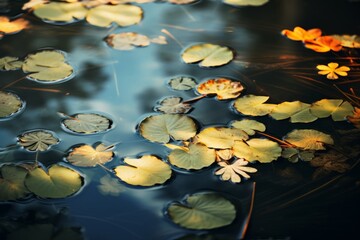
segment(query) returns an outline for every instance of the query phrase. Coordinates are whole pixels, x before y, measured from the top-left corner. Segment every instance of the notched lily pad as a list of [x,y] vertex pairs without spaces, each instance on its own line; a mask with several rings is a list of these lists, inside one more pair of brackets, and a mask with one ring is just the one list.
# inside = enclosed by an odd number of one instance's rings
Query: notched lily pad
[[274,104],[268,104],[264,103],[270,98],[267,96],[246,95],[242,97],[235,100],[234,104],[234,108],[240,113],[245,115],[256,116],[263,116],[269,114],[276,105]]
[[197,84],[195,79],[191,77],[181,76],[180,77],[176,77],[171,79],[168,84],[169,84],[170,87],[175,90],[180,90],[184,91],[193,89],[196,85]]
[[48,21],[52,23],[71,23],[80,20],[84,19],[86,15],[88,10],[85,8],[81,2],[51,2],[46,4],[40,4],[35,6],[33,11],[34,15],[45,21]]
[[115,49],[120,50],[131,50],[135,48],[136,47],[144,47],[150,45],[150,40],[147,36],[133,32],[122,32],[124,33],[112,34],[108,35],[105,39],[105,41],[107,44]]
[[231,121],[231,126],[238,129],[242,130],[248,134],[249,135],[253,135],[257,132],[255,131],[263,132],[266,130],[266,126],[262,123],[255,120],[247,119],[245,119],[241,120]]
[[320,118],[325,118],[331,116],[334,121],[342,121],[346,120],[346,117],[352,115],[354,108],[350,103],[341,99],[322,99],[312,104],[312,105],[310,110],[312,114]]
[[194,121],[189,117],[185,115],[173,114],[162,114],[160,115],[154,115],[146,118],[140,123],[139,128],[140,134],[145,138],[151,141],[156,142],[165,143],[169,142],[172,137],[175,140],[187,140],[195,136],[196,132],[196,125]]
[[16,94],[9,92],[4,91],[0,91],[0,121],[2,120],[6,120],[18,114],[23,110],[25,106],[25,102],[19,98]]
[[316,130],[308,129],[302,129],[300,130],[296,129],[284,136],[284,140],[302,149],[307,150],[325,150],[325,144],[333,145],[335,143],[334,142],[331,136],[329,135]]
[[39,152],[46,151],[52,146],[57,144],[61,141],[60,140],[56,135],[54,132],[48,130],[40,129],[38,130],[33,130],[22,133],[18,138],[18,144],[25,148],[26,150],[34,152],[41,151]]
[[171,164],[180,168],[188,170],[195,169],[193,170],[198,170],[202,168],[207,167],[214,163],[216,158],[215,150],[207,148],[204,144],[191,144],[187,147],[183,147],[179,149],[175,149],[170,153],[168,157]]
[[85,167],[95,167],[95,166],[104,164],[112,160],[115,153],[111,150],[113,146],[107,146],[101,143],[100,143],[94,148],[93,146],[89,145],[83,145],[72,148],[67,157],[66,158],[67,161],[76,166]]
[[236,141],[248,140],[248,135],[242,130],[234,128],[218,127],[209,127],[204,129],[196,136],[195,141],[198,142],[205,144],[206,146],[210,148],[221,149],[227,149],[232,148]]
[[233,52],[230,48],[223,46],[206,43],[204,44],[199,44],[191,46],[185,49],[181,56],[185,63],[199,63],[199,66],[204,67],[215,67],[224,65],[228,63],[233,60],[234,56]]
[[34,81],[41,83],[57,83],[69,80],[74,76],[74,70],[72,66],[68,64],[66,60],[65,53],[59,50],[49,49],[41,50],[35,53],[30,54],[26,57],[22,66],[23,73],[28,73],[27,78]]
[[19,166],[13,165],[2,165],[0,168],[0,201],[4,201],[17,200],[24,198],[29,194],[29,192],[25,186],[24,183],[25,178],[27,174],[27,170],[26,169]]
[[236,216],[236,210],[234,206],[231,202],[220,195],[215,193],[197,193],[192,195],[188,195],[182,202],[174,202],[170,203],[167,209],[167,213],[172,221],[182,227],[190,229],[199,230],[213,229],[229,225],[235,220]]
[[0,70],[3,71],[11,71],[20,69],[22,66],[23,62],[21,61],[16,57],[5,56],[7,57],[0,58]]
[[147,186],[145,187],[152,186],[158,184],[162,184],[168,180],[171,176],[172,172],[170,166],[157,157],[150,155],[146,155],[139,158],[125,158],[124,161],[127,165],[123,165],[119,166],[114,169],[117,177],[118,177],[123,181],[131,185],[142,186]]
[[76,171],[67,167],[56,164],[49,167],[47,171],[39,166],[30,171],[27,175],[25,180],[25,184],[28,189],[37,196],[41,198],[63,198],[68,197],[74,194],[79,191],[84,184],[84,178]]
[[65,118],[62,122],[62,126],[67,130],[73,133],[78,134],[93,134],[102,133],[111,129],[113,125],[113,121],[110,119],[102,115],[94,113],[80,113],[70,116],[65,116]]
[[197,87],[197,91],[201,94],[206,95],[212,95],[212,94],[216,95],[217,99],[222,100],[233,99],[238,97],[244,89],[243,85],[240,82],[231,80],[226,78],[216,78],[214,79],[210,79],[202,83]]
[[172,97],[174,96],[165,98],[159,102],[159,105],[155,106],[154,110],[160,112],[171,114],[180,114],[189,112],[192,108],[191,104],[185,103],[182,102],[182,98],[178,97]]

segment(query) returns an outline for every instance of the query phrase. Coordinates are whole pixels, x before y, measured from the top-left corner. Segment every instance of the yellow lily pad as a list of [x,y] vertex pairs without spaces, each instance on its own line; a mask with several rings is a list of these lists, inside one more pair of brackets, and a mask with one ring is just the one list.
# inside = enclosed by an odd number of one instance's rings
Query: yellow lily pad
[[289,133],[284,137],[284,140],[302,149],[307,150],[325,150],[324,144],[334,145],[334,142],[330,135],[321,132],[316,130],[308,129],[302,129],[300,130],[296,129]]
[[101,165],[106,163],[112,160],[114,155],[114,152],[106,146],[104,144],[100,143],[95,148],[89,145],[83,145],[73,148],[65,159],[75,166],[86,167],[93,167],[97,165]]
[[310,107],[310,104],[303,103],[299,101],[295,101],[293,102],[284,102],[277,105],[273,108],[270,114],[270,116],[277,120],[282,120],[288,118],[297,113],[301,111]]
[[0,58],[0,70],[5,71],[9,71],[21,69],[23,62],[17,59],[19,58],[15,57],[5,56],[7,57],[4,57]]
[[169,165],[164,162],[160,159],[154,156],[149,155],[145,155],[140,158],[125,158],[124,161],[127,165],[118,166],[114,169],[117,177],[118,177],[123,181],[131,185],[144,186],[152,186],[157,184],[161,184],[167,181],[171,176],[172,171]]
[[227,149],[232,148],[236,141],[248,140],[248,135],[242,130],[234,128],[218,127],[209,127],[204,129],[196,136],[195,141],[198,142],[205,144],[206,146],[210,148],[221,149]]
[[16,94],[10,92],[0,91],[0,120],[3,120],[14,116],[21,112],[22,109],[24,108],[25,104]]
[[265,102],[270,98],[267,96],[246,95],[242,97],[235,100],[234,104],[234,108],[240,113],[245,115],[256,116],[263,116],[269,114],[276,105],[274,104],[265,104]]
[[217,99],[222,100],[233,99],[238,97],[244,89],[243,85],[239,82],[224,78],[217,78],[215,79],[210,79],[200,84],[197,88],[197,90],[200,94],[207,95],[215,94],[217,98]]
[[33,11],[34,15],[42,19],[42,20],[54,22],[61,22],[70,23],[75,21],[84,19],[86,15],[88,10],[84,7],[82,3],[78,2],[71,3],[61,2],[49,2],[51,3],[44,4],[40,4],[35,6]]
[[19,166],[13,165],[2,165],[0,168],[0,201],[5,201],[16,200],[21,199],[27,196],[29,192],[25,186],[24,183],[25,178],[27,174],[27,170],[26,169]]
[[111,129],[111,128],[113,124],[112,120],[102,115],[94,113],[81,113],[71,116],[67,116],[67,118],[62,121],[63,125],[65,128],[73,133],[80,134],[92,134],[101,133]]
[[224,3],[230,5],[239,7],[248,6],[261,6],[270,1],[268,0],[223,0]]
[[266,126],[262,123],[255,120],[247,119],[242,119],[244,120],[233,121],[231,124],[232,127],[243,130],[245,132],[249,135],[253,135],[257,132],[254,131],[258,131],[263,132],[266,130]]
[[57,144],[61,141],[60,140],[52,131],[41,129],[37,130],[33,130],[22,133],[18,138],[18,143],[26,149],[26,150],[34,152],[38,151],[42,152],[43,151],[47,151],[52,146]]

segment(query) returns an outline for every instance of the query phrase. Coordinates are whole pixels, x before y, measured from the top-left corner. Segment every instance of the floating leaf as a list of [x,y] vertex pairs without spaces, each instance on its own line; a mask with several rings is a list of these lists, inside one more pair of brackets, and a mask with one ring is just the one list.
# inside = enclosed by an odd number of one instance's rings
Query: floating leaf
[[322,36],[320,37],[319,37],[314,40],[309,41],[311,40],[305,42],[305,47],[313,50],[317,52],[323,52],[336,51],[336,52],[341,50],[342,49],[341,42],[330,36]]
[[105,40],[109,46],[113,47],[114,49],[121,50],[131,50],[135,48],[136,47],[144,47],[149,45],[150,44],[150,40],[147,36],[143,35],[133,32],[122,32],[124,33],[112,34],[111,34],[105,38]]
[[241,93],[244,89],[243,85],[239,82],[224,78],[217,78],[215,79],[210,79],[202,83],[197,87],[197,91],[201,94],[209,95],[210,94],[215,94],[219,100],[223,100],[237,98]]
[[119,183],[118,179],[113,178],[108,176],[105,176],[100,179],[100,183],[98,186],[98,188],[101,194],[106,195],[116,196],[120,195],[121,192],[125,191],[125,190],[122,184]]
[[301,41],[305,42],[306,41],[310,41],[315,39],[321,36],[322,33],[320,29],[317,28],[306,30],[300,27],[295,27],[293,31],[286,29],[285,29],[280,33],[283,35],[284,35],[290,39],[296,41]]
[[124,162],[129,165],[125,165],[119,166],[114,169],[117,177],[118,177],[123,181],[131,185],[148,186],[152,186],[158,184],[162,184],[168,180],[171,176],[171,170],[170,166],[157,157],[149,155],[145,155],[138,159],[132,158],[125,158]]
[[312,114],[310,109],[310,105],[306,104],[306,107],[301,110],[298,112],[294,114],[290,117],[290,122],[293,123],[307,123],[312,122],[318,119],[317,117]]
[[44,151],[48,150],[51,146],[59,143],[60,141],[57,136],[52,132],[47,130],[43,130],[41,129],[39,130],[34,130],[25,132],[19,136],[18,137],[18,143],[22,146],[27,150],[36,152],[37,151]]
[[216,155],[215,154],[215,150],[207,148],[205,145],[199,144],[190,144],[189,147],[181,149],[176,149],[171,152],[168,157],[171,164],[184,169],[189,170],[193,169],[197,170],[206,167],[210,166],[211,164],[215,162]]
[[48,172],[39,166],[30,171],[26,177],[25,182],[26,187],[32,192],[36,195],[42,198],[64,198],[70,196],[74,194],[80,190],[84,183],[84,179],[79,173],[72,169],[59,165],[53,165],[49,167]]
[[285,148],[282,152],[281,156],[284,158],[288,159],[291,162],[295,163],[299,161],[300,160],[307,161],[311,161],[314,157],[314,151],[305,151],[294,148]]
[[23,108],[24,108],[25,104],[16,94],[10,92],[0,91],[0,120],[14,116],[19,113],[20,113]]
[[171,203],[167,208],[167,212],[173,222],[185,228],[199,230],[212,229],[229,225],[233,222],[236,216],[236,210],[233,204],[228,200],[222,197],[221,195],[213,193],[197,193],[192,195],[188,195],[183,201],[183,203],[175,202]]
[[90,9],[86,17],[87,22],[93,25],[100,27],[109,27],[113,23],[115,23],[122,27],[124,27],[132,25],[137,24],[141,21],[143,12],[141,8],[137,6],[120,4],[118,5],[101,5]]
[[34,13],[34,15],[46,21],[59,22],[70,23],[75,21],[84,19],[88,11],[83,5],[81,2],[65,3],[67,2],[51,2],[47,4],[43,4],[35,5],[33,13]]
[[253,173],[257,172],[257,169],[250,167],[246,166],[250,162],[243,160],[245,159],[239,159],[230,164],[225,163],[227,162],[218,162],[218,165],[222,167],[216,171],[214,175],[221,175],[221,179],[224,181],[228,181],[229,180],[234,183],[240,183],[241,181],[240,175],[241,176],[247,179],[251,177],[246,173]]
[[197,1],[200,1],[198,0],[166,0],[171,3],[180,5],[184,4],[188,4],[193,3]]
[[267,3],[270,0],[223,0],[224,3],[227,4],[234,6],[261,6]]
[[75,166],[86,167],[93,167],[97,165],[101,165],[106,163],[112,160],[115,153],[111,151],[108,146],[105,146],[105,145],[101,143],[96,146],[96,148],[91,147],[93,146],[87,145],[83,145],[73,148],[65,159]]
[[328,63],[328,65],[317,65],[316,69],[320,70],[318,73],[318,74],[323,75],[327,75],[327,79],[334,80],[338,79],[338,75],[343,76],[348,76],[347,71],[350,71],[350,68],[346,66],[341,66],[340,68],[338,63],[330,62],[332,63]]
[[302,149],[307,150],[325,150],[324,144],[330,144],[330,145],[334,144],[333,140],[330,135],[322,133],[322,132],[310,129],[306,129],[298,130],[296,129],[289,133],[284,137],[284,140]]
[[36,81],[42,83],[54,83],[70,79],[74,71],[71,65],[68,64],[65,59],[65,53],[61,51],[57,50],[42,50],[33,54],[29,54],[25,59],[24,63],[22,66],[22,70],[26,73],[30,73],[27,75],[28,79]]
[[[138,2],[135,0],[136,1],[126,0],[82,0],[82,3],[88,8],[92,8],[101,5],[111,4],[114,5],[122,3],[134,2]],[[146,0],[142,0],[145,1],[147,1]],[[142,2],[140,1],[139,1],[140,3]],[[76,1],[78,0],[73,0]],[[150,0],[147,0],[148,1]]]
[[266,126],[262,123],[255,120],[247,119],[242,119],[244,120],[234,121],[231,124],[232,127],[242,130],[248,134],[249,135],[253,135],[257,132],[254,131],[258,131],[263,132],[266,130]]
[[159,36],[151,39],[150,40],[152,43],[164,45],[167,44],[167,41],[165,36]]
[[17,57],[12,57],[8,56],[6,57],[0,58],[0,70],[7,71],[16,70],[20,69],[23,63],[22,61],[19,61]]
[[33,9],[38,5],[41,5],[49,2],[49,0],[31,0],[29,1],[23,5],[22,10]]
[[334,35],[330,36],[337,40],[341,42],[341,44],[343,47],[354,48],[360,48],[360,37],[357,35]]
[[320,154],[313,158],[310,163],[312,167],[317,167],[316,171],[314,173],[314,178],[316,178],[320,176],[325,175],[331,172],[334,172],[343,173],[350,169],[351,167],[349,163],[347,163],[348,158],[342,154],[334,150],[330,150],[329,152],[323,153]]
[[27,27],[29,23],[27,20],[21,18],[11,21],[10,20],[8,17],[4,16],[0,16],[0,33],[9,34],[13,34],[18,32],[26,28],[28,28]]
[[0,168],[0,201],[4,201],[15,200],[21,199],[27,196],[29,192],[25,186],[24,183],[25,177],[27,173],[27,170],[19,166],[13,165],[2,165]]
[[188,90],[192,89],[196,86],[196,82],[194,78],[181,76],[181,77],[172,78],[169,82],[170,87],[175,90]]
[[291,122],[295,123],[296,122],[308,123],[317,120],[317,117],[310,113],[310,104],[299,102],[301,101],[294,101],[292,102],[284,102],[277,105],[273,108],[270,114],[270,116],[277,120],[282,120],[290,117],[291,118]]
[[269,114],[276,105],[274,104],[263,104],[270,98],[267,96],[246,95],[242,97],[235,100],[234,105],[235,109],[239,112],[245,115],[256,116],[263,116]]
[[148,117],[141,122],[139,127],[140,133],[143,137],[151,141],[156,142],[165,143],[169,142],[171,137],[175,140],[186,140],[192,138],[196,133],[196,126],[193,120],[189,117],[185,115],[169,114],[163,114],[161,115],[155,115]]
[[193,107],[189,104],[185,103],[182,102],[182,98],[178,97],[167,97],[160,102],[158,106],[155,107],[155,111],[172,114],[181,113],[185,113],[189,112],[192,108]]
[[341,99],[322,99],[312,104],[311,108],[310,110],[312,114],[320,118],[323,118],[328,117],[331,115],[333,120],[336,121],[342,121],[346,120],[346,117],[352,115],[353,109],[354,109],[351,105],[351,104],[346,101],[344,101]]
[[219,149],[221,150],[216,150],[216,158],[217,162],[225,161],[229,161],[230,159],[234,157],[234,151],[231,149]]
[[74,133],[83,134],[90,134],[101,133],[111,129],[113,122],[108,118],[99,114],[91,113],[81,113],[73,115],[69,118],[63,120],[62,122],[64,127]]
[[210,148],[221,149],[225,149],[232,148],[236,141],[240,141],[248,139],[248,135],[242,130],[234,128],[216,127],[209,127],[204,129],[195,137],[196,141],[204,144],[208,147]]
[[243,158],[248,161],[252,161],[257,160],[262,163],[267,163],[271,162],[281,156],[281,152],[282,150],[280,146],[275,142],[267,139],[254,138],[245,142],[239,141],[235,143],[233,148],[235,156],[239,158]]
[[194,45],[189,47],[183,52],[181,56],[185,63],[195,63],[200,62],[198,66],[205,67],[212,67],[221,66],[226,64],[230,62],[234,58],[234,54],[232,50],[227,47],[211,44],[205,43],[207,44],[202,44]]

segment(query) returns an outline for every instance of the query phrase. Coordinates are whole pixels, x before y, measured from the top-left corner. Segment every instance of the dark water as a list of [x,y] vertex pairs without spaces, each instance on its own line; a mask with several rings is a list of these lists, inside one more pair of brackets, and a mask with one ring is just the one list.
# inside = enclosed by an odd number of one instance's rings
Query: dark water
[[[50,151],[39,154],[38,160],[46,165],[61,161],[66,151],[73,145],[81,143],[92,144],[99,141],[109,143],[121,142],[116,150],[116,158],[106,166],[111,168],[119,164],[124,157],[133,157],[145,154],[153,154],[166,159],[167,149],[157,144],[146,141],[136,132],[136,126],[144,117],[152,113],[155,103],[165,96],[175,95],[188,99],[196,95],[193,91],[180,92],[171,90],[167,85],[168,80],[176,76],[192,76],[199,81],[220,76],[240,80],[246,87],[245,94],[268,95],[273,103],[298,100],[309,103],[325,98],[343,98],[342,94],[333,87],[332,83],[317,75],[315,66],[333,61],[348,54],[315,53],[280,35],[282,29],[300,26],[306,29],[317,27],[322,29],[325,34],[359,34],[359,17],[360,3],[355,1],[287,1],[273,0],[261,7],[232,8],[219,1],[203,0],[196,4],[180,6],[163,3],[138,4],[144,9],[144,18],[140,24],[126,28],[106,29],[95,27],[82,22],[61,26],[46,24],[29,13],[26,17],[31,23],[31,27],[17,34],[5,36],[0,42],[0,56],[12,56],[23,57],[28,53],[48,46],[67,52],[70,60],[76,67],[76,76],[67,82],[56,85],[46,85],[47,88],[60,90],[60,93],[37,91],[23,88],[37,88],[39,84],[24,80],[8,88],[26,100],[26,110],[11,120],[0,122],[0,148],[16,144],[16,136],[27,130],[42,128],[54,131],[62,141]],[[209,233],[223,239],[239,239],[249,210],[253,180],[256,184],[254,208],[246,239],[359,239],[357,228],[360,211],[359,168],[355,168],[343,175],[333,174],[319,180],[312,180],[313,167],[306,163],[292,164],[282,159],[270,164],[254,164],[258,171],[251,179],[240,184],[221,182],[213,173],[215,166],[195,173],[175,172],[171,180],[163,186],[148,188],[136,188],[125,185],[120,196],[103,196],[98,190],[99,178],[109,174],[102,168],[77,168],[85,176],[86,184],[81,192],[70,198],[59,200],[34,199],[0,204],[2,224],[15,216],[22,216],[28,225],[34,222],[34,214],[46,216],[56,225],[82,227],[85,239],[176,239],[188,233]],[[236,205],[238,212],[236,221],[230,226],[210,231],[198,232],[183,229],[170,222],[164,214],[164,209],[169,202],[182,199],[185,195],[200,191],[216,191],[231,199]],[[205,69],[183,63],[180,58],[182,48],[197,42],[206,42],[229,46],[237,52],[234,62],[222,67]],[[71,135],[61,130],[58,112],[72,114],[83,112],[99,112],[111,117],[116,127],[105,134],[86,136]],[[178,43],[167,36],[168,44],[151,46],[130,51],[117,51],[108,47],[102,40],[110,32],[134,31],[153,37],[160,35],[163,28],[177,38]],[[230,102],[221,102],[211,98],[206,98],[194,104],[194,110],[189,114],[203,126],[224,125],[243,117],[230,109]],[[328,119],[320,120],[310,124],[290,124],[287,120],[275,121],[267,117],[255,118],[266,124],[268,133],[280,138],[294,128],[311,128],[332,134],[340,129],[344,130],[353,128],[349,123],[335,123]],[[21,150],[15,150],[0,155],[3,162],[33,161],[36,155]],[[0,82],[3,86],[23,76],[21,71],[9,72],[0,72]],[[10,11],[1,14],[15,16],[17,7],[21,6],[22,1],[11,1]],[[305,81],[293,76],[303,74],[319,80],[322,84]],[[350,87],[359,91],[359,84],[340,85],[346,92]],[[358,57],[356,50],[350,54]]]

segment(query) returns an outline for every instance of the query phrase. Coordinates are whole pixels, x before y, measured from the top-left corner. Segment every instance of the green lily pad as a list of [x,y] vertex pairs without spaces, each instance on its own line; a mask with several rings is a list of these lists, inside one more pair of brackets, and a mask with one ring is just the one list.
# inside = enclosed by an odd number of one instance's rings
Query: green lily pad
[[141,122],[139,126],[139,130],[141,135],[145,138],[151,141],[156,142],[165,143],[169,142],[171,137],[175,140],[187,140],[195,136],[196,132],[196,126],[194,121],[189,117],[185,115],[171,114],[164,114],[160,115],[155,115],[148,117]]
[[23,73],[28,73],[27,78],[34,81],[41,83],[57,83],[65,81],[70,79],[73,75],[74,70],[72,66],[67,63],[65,57],[65,53],[61,51],[57,50],[42,50],[35,53],[27,55],[22,66]]
[[210,148],[221,149],[225,149],[232,148],[236,141],[248,140],[248,135],[242,130],[234,128],[218,127],[209,127],[204,129],[196,136],[195,141],[205,144],[206,146]]
[[234,108],[240,113],[245,115],[256,116],[263,116],[269,114],[276,105],[274,104],[265,104],[265,102],[270,98],[267,96],[246,95],[242,97],[235,100],[234,104]]
[[158,184],[162,184],[168,180],[171,176],[171,170],[170,166],[157,157],[149,155],[145,155],[140,158],[125,158],[124,161],[127,165],[123,165],[119,166],[114,169],[117,177],[118,177],[123,181],[131,185],[144,186],[149,187],[147,186],[152,186]]
[[190,144],[188,147],[184,147],[180,149],[175,149],[170,153],[168,157],[171,164],[184,169],[189,170],[193,169],[197,170],[202,168],[207,167],[214,163],[216,158],[215,149],[210,149],[202,144]]
[[34,130],[25,132],[19,136],[18,137],[18,143],[26,149],[26,150],[35,152],[38,151],[46,151],[51,148],[50,147],[59,143],[60,141],[58,137],[52,131],[40,129],[41,130]]
[[240,120],[231,122],[231,126],[238,129],[242,130],[248,134],[249,135],[253,135],[257,132],[254,131],[264,132],[266,130],[266,126],[262,123],[255,120],[247,119],[242,119],[244,120]]
[[185,228],[191,229],[200,230],[212,229],[221,227],[226,226],[232,223],[236,217],[236,210],[233,204],[228,200],[218,194],[212,193],[197,193],[192,195],[187,196],[182,203],[176,202],[171,203],[167,208],[167,212],[173,222]]
[[25,178],[27,174],[27,170],[19,166],[13,165],[2,165],[0,168],[0,201],[4,201],[15,200],[21,199],[27,196],[29,192],[25,186],[24,183]]
[[0,91],[0,120],[4,120],[8,118],[12,117],[20,113],[23,108],[24,108],[25,104],[16,94],[9,92],[4,91]]
[[140,7],[131,5],[120,4],[118,5],[101,5],[90,9],[87,14],[86,21],[91,24],[100,27],[109,27],[113,23],[115,23],[122,27],[124,27],[140,23],[142,19],[143,12]]
[[267,139],[253,138],[245,142],[239,141],[235,143],[233,148],[235,156],[239,158],[243,158],[249,161],[253,161],[257,160],[262,163],[267,163],[271,162],[275,160],[281,156],[281,152],[282,150],[280,146],[275,142]]
[[206,43],[204,44],[199,44],[191,46],[185,49],[181,56],[185,63],[198,63],[199,61],[199,66],[204,67],[212,67],[221,66],[226,64],[233,60],[234,54],[232,50],[227,47]]
[[37,167],[30,171],[26,177],[25,182],[26,187],[33,193],[39,197],[44,198],[63,198],[68,197],[74,194],[79,191],[82,187],[84,183],[84,178],[76,171],[67,167],[55,164],[49,167],[47,173],[41,166]]
[[321,132],[316,130],[308,129],[302,129],[300,130],[296,129],[284,136],[284,140],[302,149],[307,150],[325,150],[324,144],[334,145],[334,142],[330,135]]
[[170,114],[180,114],[189,112],[192,108],[191,104],[185,103],[182,102],[182,98],[178,97],[171,97],[173,96],[165,98],[159,102],[159,105],[155,106],[154,110],[157,111]]
[[113,124],[112,120],[102,115],[93,113],[80,113],[71,116],[67,116],[65,117],[67,118],[62,121],[62,126],[67,130],[68,130],[73,133],[80,134],[92,134],[101,133],[111,129],[111,128]]
[[66,158],[67,161],[76,166],[85,167],[93,167],[99,165],[105,164],[113,159],[114,153],[113,151],[103,144],[98,144],[95,148],[90,145],[84,145],[78,146],[72,149]]
[[347,116],[351,116],[353,114],[354,108],[350,103],[341,99],[322,99],[312,104],[311,108],[310,110],[312,114],[320,118],[325,118],[331,116],[334,121],[345,121]]

